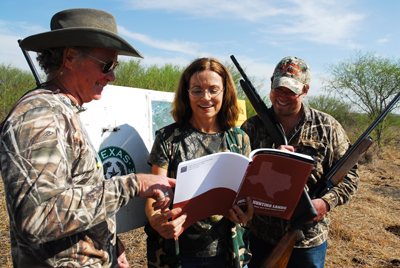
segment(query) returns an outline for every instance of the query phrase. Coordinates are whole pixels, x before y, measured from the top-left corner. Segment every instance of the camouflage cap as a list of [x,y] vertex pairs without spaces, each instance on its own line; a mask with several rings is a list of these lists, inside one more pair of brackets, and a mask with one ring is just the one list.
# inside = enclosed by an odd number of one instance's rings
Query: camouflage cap
[[307,63],[303,60],[296,57],[285,57],[279,62],[275,68],[273,75],[273,81],[271,87],[272,89],[281,86],[285,87],[297,94],[301,94],[303,91],[303,87],[306,85],[308,89],[310,83],[311,77],[311,71]]

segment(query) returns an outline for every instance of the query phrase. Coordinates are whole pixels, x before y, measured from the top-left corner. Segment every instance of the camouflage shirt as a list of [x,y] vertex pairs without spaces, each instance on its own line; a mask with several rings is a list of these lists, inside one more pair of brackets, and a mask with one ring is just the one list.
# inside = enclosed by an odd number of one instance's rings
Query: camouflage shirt
[[132,198],[138,194],[138,187],[134,174],[118,177],[105,181],[102,168],[97,166],[96,161],[99,157],[90,142],[77,113],[80,107],[69,99],[45,89],[39,89],[31,92],[18,103],[4,125],[1,133],[0,154],[1,173],[5,188],[7,205],[10,221],[10,237],[14,267],[118,267],[116,260],[116,232],[115,213]]
[[[184,161],[219,152],[234,151],[240,150],[242,154],[248,156],[250,152],[250,144],[248,136],[245,134],[236,133],[239,142],[228,142],[230,136],[235,130],[224,131],[214,134],[208,134],[199,131],[190,124],[187,124],[183,129],[175,123],[160,130],[157,134],[148,161],[149,164],[155,165],[165,168],[169,173],[169,177],[175,177],[177,168],[179,163]],[[243,261],[248,262],[249,259],[243,258],[239,261],[239,255],[248,254],[248,249],[243,245],[239,245],[239,252],[234,253],[233,247],[231,242],[232,236],[238,236],[241,240],[245,239],[242,234],[244,228],[234,224],[227,219],[220,215],[215,215],[197,222],[185,230],[179,238],[179,250],[181,254],[199,257],[209,257],[227,253],[235,256],[226,259],[231,260],[232,264],[226,267],[242,267]],[[176,267],[176,262],[172,259],[167,260],[172,256],[163,256],[168,254],[167,245],[162,237],[157,235],[148,224],[146,231],[149,236],[148,243],[148,255],[149,267]],[[160,243],[163,248],[158,249]]]
[[[311,191],[316,188],[319,182],[323,181],[324,177],[345,153],[350,145],[349,139],[341,125],[332,116],[310,108],[303,105],[303,116],[293,131],[288,137],[288,144],[293,146],[296,152],[312,156],[315,162],[307,182],[306,187]],[[290,227],[289,221],[271,217],[259,215],[255,215],[249,225],[252,233],[260,239],[272,245],[276,245],[283,234]],[[357,165],[351,169],[338,186],[332,189],[321,198],[329,204],[330,210],[349,201],[358,188],[359,182],[359,177],[357,171]],[[273,148],[274,145],[268,131],[261,121],[258,116],[253,116],[243,123],[241,128],[249,135],[252,149],[263,148]],[[330,220],[329,221],[329,212],[322,220],[318,222],[310,229],[303,231],[306,238],[295,246],[302,248],[314,247],[323,244],[327,239]]]

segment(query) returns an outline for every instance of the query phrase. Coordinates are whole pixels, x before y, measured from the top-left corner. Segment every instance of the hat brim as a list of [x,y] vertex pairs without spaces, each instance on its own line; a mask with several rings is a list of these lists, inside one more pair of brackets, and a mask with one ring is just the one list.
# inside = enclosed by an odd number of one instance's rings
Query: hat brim
[[281,87],[285,87],[289,89],[294,92],[294,93],[299,94],[303,93],[303,90],[304,84],[300,82],[295,79],[288,77],[284,77],[283,75],[282,77],[278,77],[274,78],[271,88]]
[[27,37],[20,42],[20,47],[25,50],[39,52],[46,50],[50,48],[72,46],[96,47],[117,50],[119,55],[123,55],[143,58],[143,56],[124,39],[118,35],[110,31],[98,28],[84,27],[55,30],[34,35]]

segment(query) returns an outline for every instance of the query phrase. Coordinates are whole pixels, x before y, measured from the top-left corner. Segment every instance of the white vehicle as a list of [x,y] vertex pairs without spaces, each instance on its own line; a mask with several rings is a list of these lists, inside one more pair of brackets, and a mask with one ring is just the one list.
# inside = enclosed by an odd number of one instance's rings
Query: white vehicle
[[[103,164],[104,174],[106,179],[116,176],[132,173],[151,173],[151,166],[146,163],[154,140],[155,131],[165,126],[174,122],[170,113],[170,104],[174,97],[174,93],[109,85],[103,90],[102,97],[100,100],[84,104],[86,111],[80,114],[81,119],[89,135],[94,146],[98,152]],[[134,198],[125,206],[121,208],[117,214],[117,233],[125,232],[145,225],[147,221],[144,209],[146,201],[144,198]]]

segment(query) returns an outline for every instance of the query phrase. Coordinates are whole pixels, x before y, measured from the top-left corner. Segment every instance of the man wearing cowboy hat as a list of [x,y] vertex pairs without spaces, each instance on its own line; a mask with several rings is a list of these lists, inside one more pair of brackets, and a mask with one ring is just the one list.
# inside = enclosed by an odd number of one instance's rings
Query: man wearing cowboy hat
[[[315,162],[307,182],[306,188],[311,191],[315,190],[324,179],[324,177],[346,152],[350,145],[349,139],[339,122],[329,115],[308,107],[302,102],[308,93],[311,76],[310,66],[303,60],[296,57],[285,57],[277,64],[271,79],[271,86],[270,99],[273,106],[268,110],[281,125],[287,138],[288,144],[278,148],[310,155]],[[357,165],[351,169],[338,186],[333,188],[322,197],[312,201],[318,213],[317,217],[303,229],[305,239],[295,245],[287,267],[293,268],[324,267],[329,226],[330,221],[328,212],[336,207],[349,201],[358,188],[359,178],[357,171]],[[262,261],[275,246],[283,235],[290,227],[290,221],[277,218],[254,214],[249,226],[251,231],[250,242],[250,249],[253,255],[248,267],[259,267]],[[252,149],[263,148],[271,148],[276,147],[267,129],[257,115],[246,120],[241,128],[249,135]]]
[[104,180],[102,167],[97,154],[78,115],[83,110],[81,104],[100,99],[104,86],[115,80],[114,70],[118,65],[117,56],[122,55],[142,57],[140,53],[125,40],[118,35],[116,22],[114,16],[107,12],[91,9],[72,9],[62,11],[54,15],[51,21],[51,31],[27,37],[19,45],[24,49],[38,52],[39,64],[47,74],[47,81],[36,89],[28,92],[16,104],[0,128],[0,167],[6,193],[6,200],[10,221],[10,233],[13,263],[15,267],[119,267],[128,267],[123,254],[123,245],[117,242],[115,216],[119,208],[128,203],[129,199],[137,196],[154,198],[158,200],[154,207],[162,208],[168,207],[172,199],[172,188],[175,184],[174,180],[161,176],[138,174],[131,174]]

